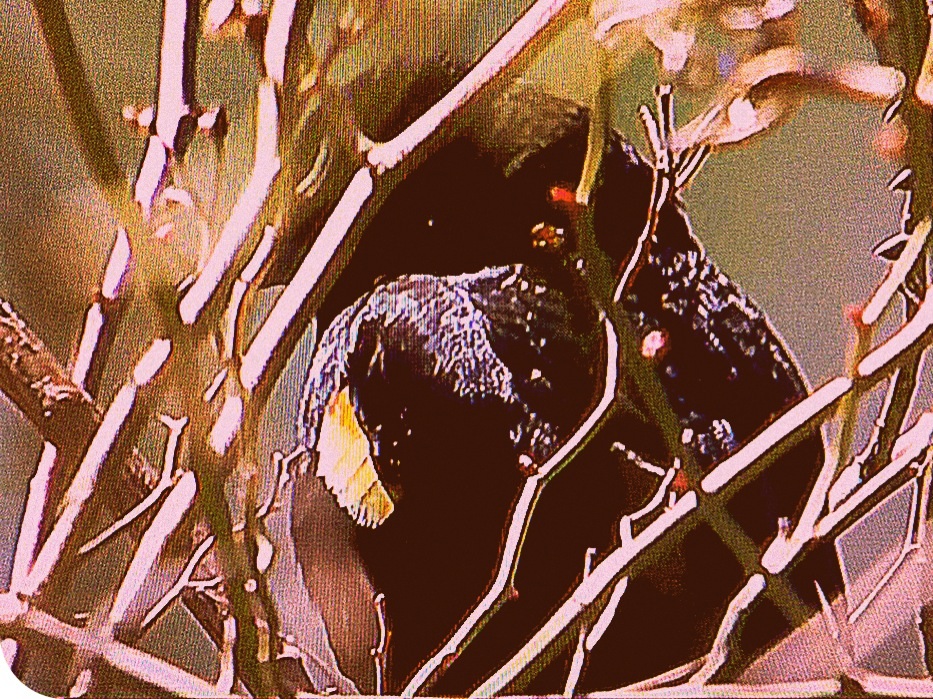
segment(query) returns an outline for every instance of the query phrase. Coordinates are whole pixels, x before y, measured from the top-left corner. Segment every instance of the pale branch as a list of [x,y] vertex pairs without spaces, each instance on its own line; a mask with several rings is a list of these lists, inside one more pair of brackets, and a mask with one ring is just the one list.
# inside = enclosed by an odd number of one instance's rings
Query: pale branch
[[22,519],[14,553],[14,557],[9,586],[10,592],[18,592],[22,587],[35,559],[36,551],[39,545],[42,526],[42,518],[48,498],[51,476],[54,469],[57,452],[56,446],[49,442],[44,442],[42,452],[34,475],[29,484],[27,500]]
[[761,698],[783,699],[787,697],[822,697],[843,695],[843,685],[839,679],[819,679],[817,680],[760,684],[735,684],[731,683],[711,684],[682,684],[647,690],[630,691],[625,688],[606,692],[595,692],[589,695],[595,699],[617,698],[622,699],[685,698],[724,698],[741,697],[750,699]]
[[358,216],[372,194],[374,183],[370,171],[364,168],[357,171],[291,281],[276,301],[271,311],[261,326],[243,357],[239,374],[241,383],[249,390],[255,388],[286,331],[297,315],[307,297],[315,287]]
[[640,454],[629,448],[623,442],[615,441],[610,448],[610,452],[619,452],[623,454],[627,461],[646,471],[662,478],[666,475],[667,471],[660,466],[644,459]]
[[162,414],[159,419],[169,428],[169,434],[163,459],[163,465],[161,477],[155,488],[141,501],[128,512],[98,535],[79,548],[79,553],[85,554],[102,544],[118,532],[139,518],[161,499],[162,495],[174,485],[175,459],[178,443],[182,431],[188,422],[188,418],[174,419]]
[[91,670],[88,668],[81,671],[73,685],[69,689],[68,695],[69,699],[79,698],[84,696],[90,688],[94,678]]
[[274,227],[268,225],[264,227],[262,237],[252,256],[232,286],[225,314],[224,335],[224,358],[227,362],[231,362],[242,353],[238,351],[239,342],[237,329],[245,295],[250,285],[259,273],[261,268],[269,256],[276,238],[276,231]]
[[[581,625],[578,636],[577,643],[571,662],[564,688],[563,696],[568,697],[573,696],[583,668],[586,656],[586,643],[588,628],[586,625]],[[592,562],[596,552],[596,548],[587,548],[585,555],[583,574],[584,578],[588,576],[592,568]]]
[[522,16],[454,87],[426,112],[390,141],[373,145],[367,153],[367,162],[379,172],[395,167],[405,156],[416,148],[474,96],[489,82],[509,66],[526,46],[562,15],[561,21],[567,21],[582,11],[583,4],[573,0],[537,0]]
[[228,394],[225,398],[217,417],[213,425],[208,438],[209,444],[216,454],[222,456],[226,453],[239,431],[243,421],[243,401],[240,396]]
[[654,494],[645,505],[631,514],[623,515],[620,521],[620,533],[622,540],[627,540],[631,538],[632,530],[631,524],[636,521],[650,514],[663,504],[665,496],[679,469],[679,464],[675,458],[675,464],[670,468],[666,472]]
[[272,80],[279,88],[283,88],[286,59],[286,52],[297,0],[276,0],[272,4],[269,13],[263,52],[263,65],[266,76]]
[[195,699],[212,698],[221,699],[230,695],[218,691],[212,684],[165,661],[112,639],[105,638],[88,630],[69,625],[42,611],[10,593],[1,593],[0,598],[0,629],[4,635],[19,639],[29,635],[61,641],[89,656],[102,660],[118,671],[152,686],[178,696]]
[[237,625],[236,618],[228,615],[223,621],[223,638],[220,646],[219,669],[216,685],[218,691],[225,694],[231,694],[236,678],[236,670],[234,652],[237,636]]
[[386,599],[384,593],[378,593],[374,599],[374,604],[378,626],[379,634],[376,646],[370,650],[373,658],[375,674],[375,695],[380,696],[384,694],[385,686],[386,663],[387,649],[389,638],[386,617]]
[[592,692],[589,696],[602,698],[627,694],[635,694],[644,693],[677,683],[691,676],[705,664],[708,656],[705,655],[697,659],[688,662],[654,677],[615,689],[606,691]]
[[[863,449],[852,460],[850,464],[840,471],[827,492],[827,505],[830,510],[835,509],[874,469],[868,468],[877,457],[881,442],[882,434],[889,420],[894,400],[898,392],[898,380],[902,372],[908,369],[897,369],[889,381],[883,402],[873,423],[872,431]],[[890,446],[887,451],[890,457]]]
[[710,651],[703,665],[686,681],[691,684],[707,684],[721,667],[727,662],[729,655],[728,645],[730,636],[738,623],[742,613],[746,611],[766,587],[765,575],[757,574],[752,576],[730,602],[718,629]]
[[608,603],[599,616],[586,637],[584,650],[588,653],[592,651],[598,643],[609,626],[615,614],[622,597],[627,589],[629,577],[622,577],[616,585],[613,590]]
[[218,32],[221,28],[231,17],[235,9],[235,0],[210,0],[207,4],[206,15],[205,20],[207,31],[214,33]]
[[658,118],[654,116],[646,105],[642,105],[639,112],[645,131],[646,140],[652,152],[652,187],[645,224],[625,267],[618,277],[613,298],[614,303],[620,303],[627,287],[644,262],[655,236],[661,210],[678,196],[682,189],[690,183],[704,163],[711,151],[709,145],[689,146],[677,154],[672,150],[674,123],[673,99],[670,85],[659,85],[656,91]]
[[156,603],[146,614],[141,624],[143,629],[153,622],[168,606],[173,600],[179,597],[186,588],[209,583],[212,585],[221,583],[220,577],[201,583],[191,581],[191,577],[201,561],[213,545],[216,538],[212,535],[205,538],[197,548],[174,584]]
[[[375,206],[367,206],[375,186],[373,174],[363,167],[355,173],[295,274],[257,334],[243,358],[240,374],[241,383],[249,390],[253,390],[266,370],[274,353],[287,354],[294,340],[294,332],[282,343],[290,326],[312,292],[324,293],[328,284],[325,273],[337,274],[347,262],[357,236],[347,235],[357,218]],[[580,14],[582,5],[576,0],[538,0],[484,55],[471,71],[431,108],[396,137],[387,142],[372,145],[367,152],[368,165],[377,175],[400,164],[416,149],[438,131],[440,125],[462,109],[479,90],[527,54],[535,39],[547,31],[554,31]],[[181,310],[186,322],[197,314],[198,301],[193,301]],[[345,254],[337,255],[338,250],[346,250]],[[368,139],[361,137],[359,142],[366,143]]]
[[413,696],[447,665],[460,654],[511,595],[521,551],[535,506],[547,483],[567,466],[592,435],[596,426],[608,418],[619,390],[618,377],[618,344],[614,327],[606,320],[604,324],[606,339],[605,382],[600,400],[583,422],[561,446],[533,475],[526,479],[518,499],[511,512],[505,541],[494,581],[487,592],[440,650],[430,657],[418,670],[400,695],[408,697]]
[[906,362],[891,378],[890,400],[886,400],[884,413],[880,418],[875,448],[870,453],[873,458],[865,463],[867,468],[863,470],[863,476],[869,475],[880,466],[890,460],[894,443],[903,427],[916,393],[920,367],[924,355],[920,352],[916,352],[914,357]]
[[697,509],[696,492],[690,491],[676,503],[674,507],[661,514],[627,545],[617,547],[592,571],[591,575],[573,590],[569,597],[522,648],[498,671],[478,687],[471,696],[486,697],[500,694],[511,681],[586,610],[592,607],[605,590],[619,580],[623,571],[639,554],[662,537],[672,527],[687,520],[689,514]]
[[[101,424],[102,414],[91,398],[80,387],[73,383],[65,370],[44,344],[6,302],[0,301],[0,389],[35,427],[44,440],[57,447],[58,454],[51,477],[52,486],[58,480],[71,478],[78,461]],[[160,470],[133,449],[125,461],[105,468],[100,475],[101,485],[94,494],[110,511],[121,514],[133,508],[157,486],[160,480]],[[221,627],[216,605],[201,592],[192,591],[184,596],[185,603],[215,642],[220,642]],[[69,461],[62,456],[63,452],[73,455],[75,462],[71,468],[58,473]]]
[[281,162],[278,151],[279,112],[274,84],[270,78],[260,81],[257,94],[256,119],[256,132],[253,167],[244,187],[220,232],[219,237],[195,282],[187,289],[178,306],[179,313],[184,323],[193,324],[219,287],[224,276],[231,266],[247,239],[260,214],[273,183],[280,170]]
[[108,615],[108,622],[111,631],[122,623],[128,611],[144,588],[144,584],[152,569],[157,566],[169,539],[181,524],[193,504],[197,491],[197,482],[193,472],[187,471],[172,488],[141,539],[128,569],[124,576]]
[[[566,631],[582,617],[587,618],[595,613],[598,601],[624,576],[634,574],[650,563],[651,557],[640,554],[651,549],[655,556],[661,555],[687,528],[696,526],[701,518],[687,516],[699,507],[696,492],[690,491],[629,542],[624,542],[598,565],[589,578],[574,589],[568,598],[536,634],[498,671],[476,690],[475,696],[488,696],[499,693]],[[758,475],[761,469],[781,455],[780,443],[790,435],[810,427],[814,419],[828,412],[845,391],[840,393],[837,379],[823,387],[837,387],[826,395],[821,395],[821,388],[789,412],[796,414],[796,420],[787,422],[778,431],[784,434],[766,434],[768,428],[730,459],[740,459],[743,466],[737,470],[724,462],[717,469],[726,466],[729,477],[718,483],[716,491],[727,499],[748,478]],[[921,438],[929,427],[925,424],[914,427],[916,433],[905,435],[907,446],[901,457],[884,469],[858,489],[842,507],[819,521],[814,528],[814,539],[833,536],[863,515],[888,492],[887,487],[913,465],[930,440]],[[780,575],[770,577],[769,582],[778,582],[803,548],[802,544],[790,552]],[[761,451],[757,439],[771,444],[769,449]],[[749,458],[745,451],[757,456]]]
[[[877,596],[887,585],[911,552],[919,550],[921,545],[917,537],[917,524],[919,501],[918,494],[916,490],[911,505],[911,511],[908,519],[910,528],[909,535],[903,543],[896,559],[856,608],[851,613],[847,619],[850,624],[855,622]],[[924,478],[928,472],[930,467],[930,460],[928,456],[924,461],[922,468]],[[926,515],[920,514],[920,519],[925,519]]]
[[146,384],[162,366],[171,352],[171,343],[167,340],[156,340],[144,354],[135,367],[132,379],[119,390],[104,416],[89,446],[67,491],[58,517],[48,537],[42,546],[30,571],[23,584],[22,594],[32,597],[46,581],[59,561],[78,519],[93,491],[100,471],[120,432],[134,407],[138,390]]
[[925,249],[931,228],[931,218],[926,218],[917,224],[907,238],[903,250],[896,260],[890,266],[884,279],[865,306],[861,314],[861,320],[864,325],[871,326],[878,321],[899,290],[906,282],[910,272]]
[[274,486],[266,500],[256,511],[256,518],[261,521],[278,508],[280,500],[291,477],[291,466],[294,461],[305,457],[308,449],[304,445],[300,445],[287,456],[278,451],[273,452],[274,475],[273,482]]
[[825,538],[838,529],[843,522],[852,520],[855,512],[867,510],[866,503],[880,500],[880,494],[886,494],[886,487],[900,474],[910,467],[914,472],[914,477],[918,475],[923,465],[921,460],[933,439],[933,413],[924,413],[913,427],[903,434],[896,444],[895,457],[892,461],[855,490],[849,498],[836,509],[817,522],[814,528],[814,537]]
[[100,418],[91,398],[81,387],[73,382],[64,368],[7,302],[0,300],[0,388],[38,430],[44,439],[56,445],[59,450],[75,454],[82,453],[99,422]]
[[[645,224],[625,267],[618,278],[613,296],[613,302],[619,305],[629,283],[643,263],[655,233],[661,209],[668,200],[671,192],[670,159],[671,155],[668,146],[668,133],[662,136],[657,122],[649,109],[644,104],[639,112],[646,132],[646,138],[651,148],[654,161],[652,169],[652,185],[648,211]],[[671,86],[659,86],[657,94],[660,105],[662,90],[669,96]],[[664,119],[664,124],[669,125],[669,120]]]
[[124,229],[119,227],[102,279],[99,293],[89,306],[71,372],[71,380],[93,395],[97,393],[97,385],[108,355],[113,337],[112,326],[120,312],[118,295],[131,263],[130,247],[128,237]]
[[205,390],[202,397],[204,403],[211,403],[226,379],[228,372],[227,367],[223,367],[218,371],[208,387]]
[[160,47],[159,72],[154,132],[148,140],[134,189],[134,198],[147,218],[159,192],[164,186],[174,157],[183,155],[196,128],[194,86],[195,50],[198,32],[198,0],[165,0]]

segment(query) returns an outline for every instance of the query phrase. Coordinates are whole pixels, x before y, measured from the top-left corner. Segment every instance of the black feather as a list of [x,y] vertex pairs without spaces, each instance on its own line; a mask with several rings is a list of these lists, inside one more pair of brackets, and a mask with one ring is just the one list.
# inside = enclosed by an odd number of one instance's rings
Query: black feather
[[[531,231],[539,223],[572,231],[570,216],[549,197],[554,186],[573,186],[579,178],[586,146],[587,114],[579,105],[518,86],[475,110],[468,126],[399,185],[370,224],[355,255],[321,313],[329,327],[319,345],[307,383],[301,421],[305,442],[312,448],[323,411],[335,392],[349,385],[357,412],[375,448],[377,470],[398,505],[378,529],[359,532],[358,544],[374,584],[385,593],[393,634],[390,671],[394,691],[448,635],[492,580],[509,508],[524,481],[520,465],[541,464],[577,425],[603,379],[598,319],[566,257],[532,246]],[[652,362],[684,430],[684,439],[704,471],[733,451],[779,412],[805,395],[806,386],[793,358],[763,312],[707,257],[679,206],[666,206],[648,255],[621,304],[640,337],[661,342]],[[606,554],[614,544],[619,517],[641,506],[658,481],[612,449],[617,442],[663,464],[667,458],[656,430],[627,413],[614,420],[542,496],[518,573],[519,600],[509,604],[437,686],[445,694],[466,691],[511,655],[579,579],[587,546]],[[710,532],[700,529],[683,543],[680,554],[649,576],[635,579],[604,642],[591,659],[581,688],[605,688],[656,673],[703,653],[726,603],[744,576],[731,554]],[[609,138],[593,200],[597,242],[618,266],[624,264],[645,222],[652,172],[616,133]],[[794,515],[822,460],[823,444],[817,435],[796,448],[730,504],[738,520],[761,547],[775,535],[778,517]],[[566,669],[557,661],[533,690],[558,691]],[[773,637],[778,627],[766,624],[760,634]]]

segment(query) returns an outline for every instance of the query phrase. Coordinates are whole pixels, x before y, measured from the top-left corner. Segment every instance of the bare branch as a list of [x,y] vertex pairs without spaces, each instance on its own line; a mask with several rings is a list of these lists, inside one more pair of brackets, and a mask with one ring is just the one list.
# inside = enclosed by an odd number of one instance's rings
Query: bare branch
[[73,382],[54,356],[20,318],[6,301],[0,301],[0,388],[38,429],[45,439],[60,448],[67,448],[75,452],[83,450],[87,438],[96,429],[98,418],[89,395]]
[[476,689],[471,696],[487,697],[498,694],[538,655],[586,610],[590,607],[609,586],[617,583],[623,570],[639,554],[663,536],[670,528],[686,519],[698,506],[696,492],[690,491],[670,509],[659,516],[628,544],[617,548],[598,565],[587,579],[577,586],[570,596],[547,621],[544,625],[503,667]]
[[766,584],[764,576],[759,573],[751,577],[729,604],[706,660],[701,668],[689,678],[688,683],[697,684],[706,684],[725,663],[728,658],[728,647],[729,637],[738,622],[740,617],[748,608],[765,588]]
[[246,291],[257,275],[268,257],[276,238],[276,231],[274,227],[267,225],[264,229],[262,237],[255,251],[235,282],[232,287],[226,311],[226,320],[224,332],[224,356],[227,361],[233,360],[236,355],[237,335],[237,325]]
[[142,590],[146,579],[152,569],[156,566],[169,538],[182,522],[193,502],[197,491],[197,483],[194,473],[189,471],[184,474],[179,481],[171,490],[140,542],[115,598],[109,614],[109,623],[112,628],[118,626],[124,619],[129,608]]
[[[586,648],[586,639],[588,629],[586,625],[581,625],[576,648],[571,663],[563,694],[566,697],[572,697],[581,674],[585,660]],[[585,579],[591,571],[593,558],[596,552],[596,548],[587,548],[585,556],[583,575]]]
[[279,297],[243,357],[240,373],[240,382],[251,391],[258,383],[273,352],[306,298],[315,287],[328,264],[373,191],[373,179],[367,169],[360,169],[354,176],[293,278]]
[[155,117],[155,133],[148,140],[134,190],[135,200],[147,218],[160,189],[164,186],[173,156],[183,154],[194,131],[194,71],[198,16],[198,3],[194,0],[165,0],[160,48],[158,96]]
[[104,638],[90,631],[65,624],[53,616],[35,608],[8,593],[0,594],[0,626],[5,634],[11,634],[16,637],[28,632],[63,642],[89,655],[104,661],[119,671],[153,686],[179,696],[197,699],[207,697],[221,699],[229,695],[217,691],[213,685],[185,671],[170,663],[111,639]]
[[367,154],[368,163],[379,172],[394,167],[407,155],[438,129],[441,124],[474,96],[485,85],[504,70],[526,46],[560,15],[565,13],[569,15],[578,12],[578,3],[573,0],[537,0],[526,12],[483,57],[456,86],[400,134],[387,142],[374,145]]
[[35,563],[23,584],[22,593],[28,596],[34,595],[48,577],[59,560],[76,522],[92,492],[101,468],[117,437],[134,406],[138,388],[148,382],[161,367],[169,356],[171,344],[168,340],[157,340],[137,363],[132,380],[119,391],[107,411],[79,466],[76,474],[66,494],[61,513],[44,545],[37,555]]
[[627,694],[644,693],[667,685],[671,685],[689,677],[701,668],[706,661],[707,655],[694,660],[657,676],[607,692],[594,692],[589,696],[598,697],[617,696]]
[[101,338],[110,339],[108,330],[118,312],[117,296],[129,269],[131,261],[131,254],[128,237],[124,229],[119,227],[102,279],[99,296],[92,303],[87,312],[81,338],[71,372],[71,378],[74,383],[85,388],[90,392],[96,392],[96,383],[106,360],[108,345],[101,346]]
[[287,45],[295,8],[296,0],[275,0],[269,12],[269,16],[264,47],[264,66],[266,75],[281,87],[284,82],[284,77]]
[[371,651],[374,660],[375,672],[375,695],[380,696],[384,693],[385,685],[386,654],[389,638],[386,621],[386,613],[385,609],[386,605],[385,596],[382,592],[375,596],[374,603],[379,631],[379,635],[377,644]]
[[79,549],[79,553],[83,554],[87,553],[100,545],[141,516],[160,499],[163,494],[174,485],[175,456],[179,439],[182,431],[189,421],[186,417],[176,420],[162,414],[161,420],[169,429],[169,434],[166,446],[161,479],[155,489],[150,492],[145,498],[122,517],[100,534],[89,541]]
[[278,108],[274,82],[270,78],[260,81],[257,97],[256,139],[254,149],[254,163],[252,171],[243,190],[240,194],[201,273],[185,294],[179,304],[179,312],[186,325],[194,322],[219,286],[221,280],[246,240],[259,215],[281,166],[278,150]]
[[917,224],[908,237],[903,250],[896,261],[889,268],[886,277],[876,290],[862,312],[861,317],[863,323],[870,326],[876,323],[897,292],[905,283],[910,272],[924,248],[931,229],[931,220],[927,218]]
[[168,605],[182,593],[186,587],[201,585],[215,585],[222,581],[218,578],[200,583],[195,583],[190,580],[191,576],[211,547],[215,540],[214,536],[208,536],[203,540],[189,560],[178,579],[169,591],[148,611],[143,620],[142,627],[146,627],[160,615]]
[[228,615],[223,621],[223,638],[220,649],[219,670],[216,686],[218,691],[225,694],[231,694],[236,678],[234,653],[237,636],[237,625],[236,618]]
[[46,505],[49,491],[51,475],[54,468],[57,450],[53,444],[45,442],[35,473],[30,482],[27,500],[16,544],[10,582],[10,592],[19,593],[27,576],[32,567],[42,528],[42,518]]
[[603,324],[606,335],[606,377],[600,401],[578,428],[545,463],[525,483],[510,517],[502,554],[494,581],[487,592],[442,648],[423,664],[402,692],[402,696],[413,696],[452,658],[456,658],[508,598],[513,587],[520,553],[536,502],[547,483],[568,464],[601,422],[609,415],[618,390],[618,346],[615,331],[607,319]]

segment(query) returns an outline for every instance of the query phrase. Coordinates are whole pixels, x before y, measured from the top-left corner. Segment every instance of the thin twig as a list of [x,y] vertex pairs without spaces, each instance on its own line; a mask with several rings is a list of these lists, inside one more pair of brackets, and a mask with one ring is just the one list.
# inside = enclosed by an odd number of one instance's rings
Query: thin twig
[[62,511],[49,536],[37,556],[35,563],[23,584],[22,593],[28,596],[34,595],[42,584],[46,581],[59,560],[76,522],[92,492],[101,468],[117,437],[134,406],[138,388],[146,384],[158,371],[167,359],[171,351],[171,343],[167,340],[156,340],[136,366],[132,380],[121,389],[108,409],[91,443],[65,496]]
[[688,679],[688,683],[695,684],[706,684],[727,661],[729,654],[728,648],[729,638],[742,615],[765,588],[766,584],[764,575],[757,574],[752,576],[730,602],[718,630],[710,651],[702,667]]
[[144,499],[118,520],[98,535],[86,543],[79,549],[79,553],[85,554],[97,547],[144,514],[147,510],[157,503],[164,493],[174,485],[175,457],[181,433],[188,422],[188,418],[173,419],[166,415],[160,415],[161,422],[167,426],[169,431],[164,457],[162,475],[158,484]]
[[678,698],[719,698],[744,697],[751,698],[822,697],[839,695],[842,691],[842,683],[836,679],[820,679],[804,681],[761,684],[684,684],[664,687],[645,691],[631,692],[624,689],[605,692],[594,692],[588,696],[601,699],[617,698],[621,699]]
[[186,587],[207,586],[213,586],[221,582],[221,578],[200,582],[191,582],[190,578],[201,561],[213,545],[215,540],[214,536],[208,536],[202,541],[189,560],[181,574],[174,584],[146,614],[141,625],[144,629],[164,611],[173,600],[180,596]]
[[705,664],[707,657],[705,655],[654,677],[605,692],[595,692],[589,695],[593,697],[603,697],[642,693],[657,689],[664,686],[673,684],[685,679],[694,674]]
[[[664,549],[654,544],[671,545],[675,538],[669,535],[674,527],[695,526],[700,518],[687,516],[698,507],[696,492],[690,491],[631,540],[622,544],[601,562],[586,581],[573,590],[569,597],[519,652],[476,690],[475,696],[488,696],[499,693],[585,612],[591,614],[594,603],[613,585],[625,575],[630,573],[636,558],[651,546],[658,554]],[[791,433],[805,429],[812,420],[828,411],[845,391],[839,392],[840,382],[851,387],[851,380],[839,378],[824,386],[825,392],[818,391],[800,403],[793,422],[789,421],[776,431],[784,434],[767,434],[768,428],[727,461],[737,459],[731,464],[723,463],[709,475],[726,466],[713,483],[725,498],[748,478],[758,473],[756,461],[771,461],[781,454],[777,445]],[[881,499],[885,487],[912,465],[930,442],[927,431],[933,430],[933,413],[905,437],[906,446],[901,457],[860,487],[842,507],[817,522],[814,528],[814,538],[823,538],[835,535]],[[784,568],[803,550],[796,547]],[[771,445],[768,450],[754,443],[759,439]],[[781,579],[776,575],[772,580],[777,582]],[[720,482],[721,475],[729,476]]]
[[85,388],[90,392],[96,392],[96,379],[101,373],[109,350],[108,346],[101,347],[101,338],[112,339],[112,333],[108,332],[108,328],[117,314],[117,295],[131,263],[129,240],[124,228],[120,227],[111,250],[102,280],[99,298],[92,302],[87,312],[81,338],[71,372],[71,380],[76,384]]
[[257,94],[256,121],[256,133],[253,168],[245,186],[238,198],[203,269],[179,303],[179,313],[185,324],[191,324],[196,320],[219,286],[222,278],[233,262],[255,224],[281,166],[278,150],[279,115],[274,82],[270,78],[260,81]]
[[[568,673],[563,694],[566,698],[573,696],[583,668],[586,654],[586,641],[588,629],[587,625],[581,625],[577,643]],[[594,556],[596,552],[596,548],[587,548],[585,555],[584,568],[583,575],[584,579],[588,576],[591,570]]]
[[243,357],[240,372],[241,383],[249,390],[253,389],[259,381],[271,356],[306,298],[316,286],[325,269],[355,220],[373,192],[373,178],[366,168],[357,171],[293,278],[279,297]]
[[223,622],[223,639],[220,647],[219,670],[216,686],[218,691],[225,694],[231,694],[236,679],[234,651],[237,637],[237,625],[236,618],[228,615]]
[[430,657],[418,670],[400,695],[408,697],[413,696],[450,662],[450,658],[456,658],[511,595],[520,554],[535,506],[546,484],[567,465],[592,435],[597,425],[605,420],[610,413],[618,390],[618,346],[615,331],[607,319],[603,324],[606,335],[606,377],[600,401],[577,429],[545,463],[525,483],[510,516],[504,545],[494,581],[487,592],[440,650]]
[[390,141],[374,145],[367,154],[368,163],[379,172],[393,168],[407,155],[438,129],[440,125],[479,92],[481,88],[498,75],[515,59],[524,48],[562,13],[572,14],[578,11],[576,6],[583,5],[572,0],[537,0],[522,16],[477,63],[459,83],[401,133]]
[[168,662],[114,640],[104,638],[90,631],[65,624],[53,616],[7,594],[0,594],[0,627],[5,633],[17,636],[25,631],[63,642],[89,655],[104,661],[118,671],[155,687],[182,697],[224,699],[229,694],[218,692],[212,684],[183,670]]
[[54,468],[57,451],[56,447],[49,442],[44,442],[42,452],[33,477],[30,481],[27,500],[16,544],[10,580],[10,592],[19,593],[33,564],[42,526],[42,516],[45,509],[49,492],[51,474]]
[[147,218],[159,192],[168,178],[168,170],[175,153],[183,154],[193,130],[185,127],[184,121],[193,119],[194,103],[194,65],[198,18],[198,2],[191,0],[165,0],[160,47],[159,74],[154,134],[148,140],[134,190],[134,198]]
[[861,314],[862,323],[868,326],[872,326],[877,322],[900,288],[904,285],[911,270],[914,266],[925,247],[931,228],[931,219],[927,218],[918,223],[908,237],[903,250],[896,261],[889,268],[885,278],[864,308]]
[[375,675],[375,693],[378,697],[384,694],[385,686],[386,656],[389,638],[386,620],[386,602],[384,593],[378,593],[374,599],[374,603],[378,625],[379,634],[376,646],[371,651],[374,663]]
[[641,553],[658,540],[673,526],[685,520],[697,507],[697,494],[691,491],[679,500],[674,507],[659,516],[628,544],[618,547],[598,565],[587,579],[574,589],[570,596],[521,649],[499,670],[475,690],[471,696],[487,697],[498,694],[536,657],[586,610],[591,607],[608,587],[618,582],[625,567]]
[[197,493],[197,483],[194,473],[189,471],[185,473],[171,490],[142,538],[118,591],[110,611],[108,619],[111,629],[122,623],[130,607],[138,597],[151,570],[156,566],[169,539],[181,523],[191,506]]

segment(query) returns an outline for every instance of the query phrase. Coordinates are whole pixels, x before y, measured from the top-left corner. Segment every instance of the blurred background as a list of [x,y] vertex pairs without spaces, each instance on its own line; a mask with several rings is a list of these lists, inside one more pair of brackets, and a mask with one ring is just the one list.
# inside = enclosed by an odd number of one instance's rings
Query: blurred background
[[[843,371],[852,333],[843,309],[863,301],[886,269],[869,254],[875,243],[897,231],[901,194],[888,192],[885,184],[900,168],[886,153],[879,108],[826,98],[808,101],[790,121],[740,148],[714,154],[684,197],[696,232],[721,267],[765,308],[815,387]],[[24,0],[5,0],[0,18],[0,297],[10,302],[64,364],[71,358],[91,291],[98,282],[116,228],[105,204],[88,181],[31,6]],[[66,3],[92,85],[126,172],[136,173],[144,140],[126,124],[120,112],[125,105],[147,106],[154,100],[161,15],[161,4],[140,0],[73,0]],[[226,105],[231,118],[228,172],[243,172],[250,159],[255,62],[235,38],[204,39],[199,47],[198,94],[202,105]],[[6,586],[25,490],[42,445],[32,427],[0,396],[0,587]],[[588,24],[578,21],[545,51],[524,76],[558,93],[589,103],[598,81]],[[872,51],[844,0],[800,0],[800,40],[805,50],[826,59],[873,59]],[[506,28],[522,3],[501,1],[460,3],[450,23],[417,22],[424,33],[440,26],[451,51],[471,55]],[[621,81],[623,87],[613,119],[643,153],[644,140],[635,114],[639,104],[652,103],[657,75],[654,56],[647,52],[634,58]],[[267,451],[292,448],[303,365],[309,357],[306,346],[289,371],[265,434]],[[447,3],[416,0],[411,5],[414,18],[447,16]],[[686,110],[683,123],[699,105],[693,95],[674,92]],[[401,46],[420,39],[395,37]],[[335,645],[352,644],[352,639],[334,638]],[[364,583],[358,583],[361,600],[367,593]]]

